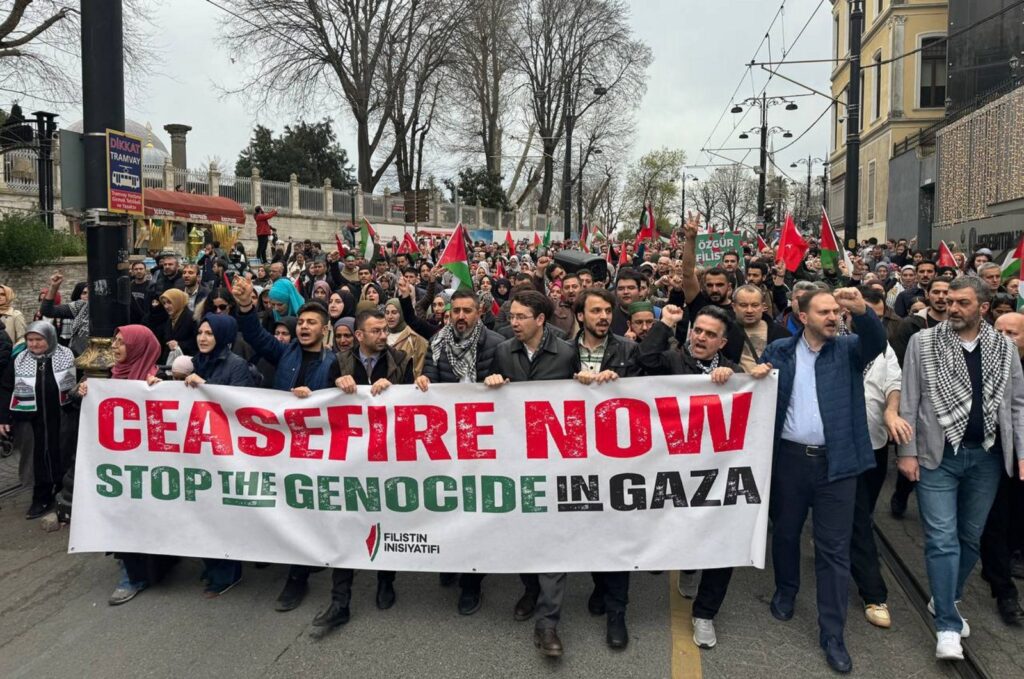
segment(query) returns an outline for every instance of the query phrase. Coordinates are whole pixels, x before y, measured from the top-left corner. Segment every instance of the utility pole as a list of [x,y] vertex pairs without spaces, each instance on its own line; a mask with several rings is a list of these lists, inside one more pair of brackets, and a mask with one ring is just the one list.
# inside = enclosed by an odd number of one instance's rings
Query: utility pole
[[860,121],[862,113],[860,109],[861,97],[861,52],[864,15],[863,0],[848,0],[849,8],[849,43],[850,47],[847,113],[846,170],[844,205],[844,237],[848,249],[856,248],[858,241],[857,235],[859,214]]
[[77,362],[90,375],[105,375],[113,363],[111,340],[117,328],[129,320],[128,237],[131,217],[108,211],[108,179],[106,129],[123,130],[125,126],[123,60],[123,21],[121,0],[81,0],[82,89],[84,126],[83,143],[84,157],[85,219],[89,300],[90,345]]
[[[757,218],[759,222],[764,223],[766,192],[767,162],[768,120],[768,108],[766,95],[762,94],[762,99],[760,108],[761,114],[760,141],[760,162],[759,166],[760,170],[758,191]],[[765,228],[767,232],[767,224]]]
[[570,110],[571,98],[568,85],[566,88],[565,107],[565,154],[563,172],[562,208],[563,212],[563,234],[564,240],[568,241],[571,236],[572,212],[572,136],[575,123],[574,117]]

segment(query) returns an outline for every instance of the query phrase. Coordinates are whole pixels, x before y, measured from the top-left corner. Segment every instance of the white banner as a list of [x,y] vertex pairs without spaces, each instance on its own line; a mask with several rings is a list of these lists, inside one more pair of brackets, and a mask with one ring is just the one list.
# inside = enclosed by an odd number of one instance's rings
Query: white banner
[[695,569],[734,566],[764,566],[777,386],[775,375],[760,381],[736,374],[725,387],[714,386],[707,377],[632,378],[590,387],[571,381],[520,383],[492,389],[477,384],[432,385],[427,393],[399,385],[374,398],[367,387],[350,396],[329,388],[302,400],[280,391],[209,386],[191,390],[178,381],[149,387],[143,382],[92,380],[82,409],[69,552],[135,552],[369,569],[491,573]]

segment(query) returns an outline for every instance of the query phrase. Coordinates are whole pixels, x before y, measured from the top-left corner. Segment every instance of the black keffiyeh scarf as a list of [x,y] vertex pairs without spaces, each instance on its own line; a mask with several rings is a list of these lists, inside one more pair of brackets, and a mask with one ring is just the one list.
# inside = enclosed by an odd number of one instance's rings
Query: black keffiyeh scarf
[[432,357],[436,366],[443,351],[446,356],[454,373],[461,380],[476,381],[476,357],[478,343],[484,328],[483,323],[478,321],[466,336],[460,339],[456,334],[452,324],[445,325],[432,339],[431,346]]

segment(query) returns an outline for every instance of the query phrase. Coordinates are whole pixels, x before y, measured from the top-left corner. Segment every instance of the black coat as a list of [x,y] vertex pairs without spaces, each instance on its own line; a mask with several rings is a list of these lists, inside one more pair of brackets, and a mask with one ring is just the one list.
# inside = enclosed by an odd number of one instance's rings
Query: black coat
[[513,382],[544,380],[571,379],[576,372],[578,357],[575,348],[566,342],[556,337],[549,330],[532,362],[528,358],[525,347],[520,340],[514,338],[507,340],[498,346],[496,350],[492,374],[498,374]]
[[176,341],[184,355],[193,356],[199,351],[196,343],[197,325],[191,313],[186,308],[180,316],[176,325],[172,325],[170,318],[166,318],[161,329],[157,336],[161,344],[161,353],[159,362],[164,363],[170,350],[166,344],[171,341]]
[[[689,353],[670,347],[668,342],[673,335],[673,330],[663,323],[655,323],[644,339],[640,346],[640,362],[647,375],[703,375],[703,371],[697,362]],[[729,368],[738,373],[743,371],[741,367],[727,358],[724,354],[720,353],[719,358],[719,366]]]
[[[497,347],[507,340],[498,333],[484,328],[478,341],[476,353],[476,371],[475,382],[481,382],[492,373],[493,363]],[[433,383],[458,383],[459,379],[452,367],[445,351],[441,351],[437,362],[434,361],[432,347],[428,347],[422,373]]]
[[[643,375],[643,370],[640,364],[640,348],[637,343],[627,338],[609,333],[607,343],[600,367],[600,371],[612,370],[620,377],[633,377]],[[575,372],[579,372],[582,368],[578,349],[579,333],[573,345],[576,350],[577,359],[575,368]]]
[[250,365],[246,360],[229,350],[222,352],[220,356],[202,370],[197,366],[196,373],[209,384],[214,385],[250,387],[258,386],[255,371],[250,369]]

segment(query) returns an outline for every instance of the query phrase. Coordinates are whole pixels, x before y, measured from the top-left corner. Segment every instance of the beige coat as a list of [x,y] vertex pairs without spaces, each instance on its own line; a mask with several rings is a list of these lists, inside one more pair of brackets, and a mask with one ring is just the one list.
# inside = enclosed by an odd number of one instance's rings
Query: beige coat
[[416,377],[421,376],[427,351],[429,347],[428,341],[414,331],[407,325],[401,332],[396,335],[389,335],[388,344],[394,348],[406,354],[412,361],[414,376]]

